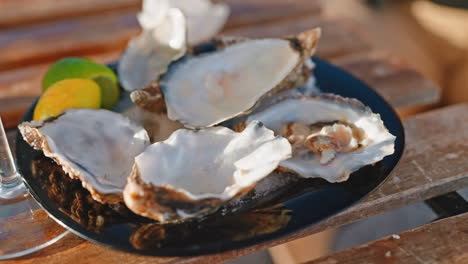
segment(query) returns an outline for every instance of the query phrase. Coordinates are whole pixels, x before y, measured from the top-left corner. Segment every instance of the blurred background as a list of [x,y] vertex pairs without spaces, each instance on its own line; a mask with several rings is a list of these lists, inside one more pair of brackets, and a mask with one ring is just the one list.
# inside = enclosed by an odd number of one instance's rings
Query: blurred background
[[[227,35],[271,35],[289,33],[288,16],[300,17],[301,25],[294,25],[294,30],[320,25],[328,30],[325,34],[329,41],[324,40],[320,47],[318,56],[322,56],[333,62],[348,65],[351,71],[357,65],[346,63],[357,57],[384,58],[399,67],[414,69],[427,79],[439,92],[427,96],[428,103],[398,111],[403,118],[421,111],[461,102],[468,102],[468,8],[468,1],[459,0],[264,0],[226,0],[235,19],[229,20],[223,32]],[[116,61],[130,38],[137,35],[140,30],[135,16],[142,3],[136,0],[89,0],[71,1],[49,0],[0,0],[0,113],[8,127],[14,127],[25,110],[40,93],[41,78],[49,65],[59,58],[71,56],[85,56],[101,62]],[[344,249],[411,228],[433,220],[437,216],[422,202],[334,230],[319,234],[230,262],[233,263],[299,263],[338,250]],[[253,20],[264,28],[260,31],[246,28]],[[387,69],[376,67],[376,75],[385,74]],[[265,3],[274,3],[271,10],[264,10]],[[412,79],[404,71],[402,75],[410,84]],[[408,89],[406,97],[418,96]],[[263,26],[278,20],[279,25]],[[298,3],[307,3],[306,10]]]

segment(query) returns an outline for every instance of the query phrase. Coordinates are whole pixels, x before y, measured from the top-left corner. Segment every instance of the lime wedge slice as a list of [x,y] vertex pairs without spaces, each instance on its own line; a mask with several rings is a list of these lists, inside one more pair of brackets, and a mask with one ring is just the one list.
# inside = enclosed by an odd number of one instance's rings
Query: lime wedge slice
[[65,58],[58,61],[51,66],[43,78],[42,85],[43,92],[56,83],[63,80],[77,78],[81,78],[94,80],[101,88],[102,100],[101,104],[103,108],[111,109],[116,104],[120,96],[120,90],[117,76],[111,69],[104,65],[82,58]]

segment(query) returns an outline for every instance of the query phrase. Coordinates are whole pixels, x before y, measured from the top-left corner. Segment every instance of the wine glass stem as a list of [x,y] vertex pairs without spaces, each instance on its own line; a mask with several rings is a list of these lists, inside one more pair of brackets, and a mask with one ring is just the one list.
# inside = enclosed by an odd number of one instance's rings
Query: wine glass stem
[[1,118],[0,119],[0,188],[11,188],[15,187],[20,184],[21,184],[21,180],[17,171],[16,167],[6,135]]

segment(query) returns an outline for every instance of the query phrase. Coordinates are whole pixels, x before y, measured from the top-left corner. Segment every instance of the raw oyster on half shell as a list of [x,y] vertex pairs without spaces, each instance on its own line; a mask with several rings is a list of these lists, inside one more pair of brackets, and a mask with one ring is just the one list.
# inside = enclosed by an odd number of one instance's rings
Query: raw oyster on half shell
[[34,121],[20,124],[19,129],[25,141],[35,149],[43,151],[45,156],[53,159],[71,178],[81,180],[83,187],[89,190],[94,199],[103,203],[112,203],[122,201],[122,193],[133,166],[135,157],[142,152],[149,144],[148,136],[145,130],[119,114],[105,110],[79,109],[70,109],[57,117],[38,122]]
[[302,85],[308,80],[311,73],[311,64],[309,59],[315,51],[320,35],[320,29],[313,29],[288,38],[280,39],[256,39],[252,40],[244,39],[227,38],[216,40],[209,44],[195,48],[193,54],[185,56],[170,65],[168,71],[144,89],[132,92],[131,97],[133,102],[144,109],[154,112],[167,112],[169,118],[180,122],[187,127],[194,128],[210,127],[233,117],[244,114],[254,107],[262,99],[284,90]]
[[134,167],[124,192],[124,200],[129,209],[140,215],[157,220],[163,223],[180,221],[186,219],[200,216],[216,211],[221,205],[234,198],[244,195],[252,189],[258,181],[264,178],[277,168],[278,164],[291,156],[291,146],[287,140],[281,137],[275,137],[273,132],[265,127],[261,123],[254,121],[248,125],[242,133],[237,133],[225,127],[216,127],[199,130],[180,129],[175,132],[165,141],[156,143],[150,146],[142,153],[136,157]]
[[381,160],[386,156],[393,154],[395,137],[388,131],[379,115],[374,113],[367,107],[357,100],[330,94],[325,94],[314,96],[304,96],[296,98],[289,98],[283,99],[269,107],[251,115],[243,122],[238,123],[236,131],[242,130],[245,122],[256,120],[263,122],[265,126],[288,139],[292,146],[293,152],[292,158],[282,162],[280,166],[307,178],[318,177],[323,178],[330,182],[341,182],[347,180],[350,174],[366,165],[373,164]]

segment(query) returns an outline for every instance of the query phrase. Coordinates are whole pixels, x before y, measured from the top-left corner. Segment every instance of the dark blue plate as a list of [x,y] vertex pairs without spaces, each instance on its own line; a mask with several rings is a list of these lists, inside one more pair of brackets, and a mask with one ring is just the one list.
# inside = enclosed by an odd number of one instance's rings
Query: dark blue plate
[[[77,235],[92,242],[115,249],[138,254],[165,256],[184,256],[214,253],[241,248],[280,238],[310,227],[344,210],[365,197],[386,179],[401,157],[404,146],[404,134],[401,122],[392,108],[374,91],[366,85],[349,74],[319,59],[314,59],[316,65],[315,74],[318,85],[322,91],[360,100],[375,112],[380,114],[389,131],[396,136],[395,153],[373,166],[367,166],[354,173],[349,180],[343,183],[331,184],[319,179],[296,179],[267,200],[254,202],[233,214],[230,210],[223,210],[204,219],[185,223],[162,226],[155,222],[132,214],[123,204],[108,206],[94,202],[78,181],[69,179],[56,164],[43,156],[41,152],[35,151],[18,135],[17,140],[17,153],[18,167],[32,195],[53,218]],[[32,119],[34,104],[23,118],[24,122]]]

